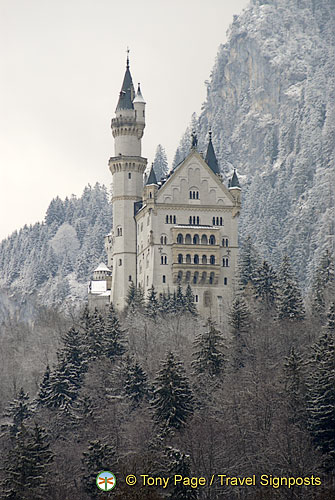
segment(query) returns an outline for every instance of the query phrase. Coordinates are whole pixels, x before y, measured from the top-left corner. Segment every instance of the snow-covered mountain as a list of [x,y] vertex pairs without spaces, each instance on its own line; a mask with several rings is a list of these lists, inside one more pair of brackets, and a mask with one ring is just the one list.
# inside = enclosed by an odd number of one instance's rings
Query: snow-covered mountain
[[73,196],[62,201],[59,197],[52,200],[48,208],[44,222],[24,227],[0,243],[0,285],[5,290],[0,295],[0,318],[12,313],[20,303],[20,309],[29,311],[27,316],[31,316],[34,303],[50,306],[61,305],[70,300],[75,303],[86,297],[88,280],[98,263],[105,260],[104,237],[110,230],[112,225],[112,212],[107,189],[97,183],[94,187],[87,186],[80,198]]
[[200,149],[205,150],[209,129],[213,129],[213,140],[224,175],[231,175],[233,167],[237,168],[243,190],[243,209],[240,221],[240,237],[251,235],[263,255],[277,265],[283,253],[289,254],[301,282],[306,288],[325,248],[332,249],[334,244],[335,132],[335,0],[253,0],[240,16],[235,16],[225,45],[220,46],[215,65],[207,85],[207,98],[200,116],[193,119],[176,152],[175,163],[188,153],[190,132],[194,127],[198,132]]

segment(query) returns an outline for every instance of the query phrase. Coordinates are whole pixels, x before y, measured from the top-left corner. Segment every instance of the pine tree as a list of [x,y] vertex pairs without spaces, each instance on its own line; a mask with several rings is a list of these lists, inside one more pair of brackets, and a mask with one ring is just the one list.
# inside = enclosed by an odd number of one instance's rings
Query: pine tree
[[240,281],[243,289],[249,282],[253,283],[256,271],[260,264],[260,260],[258,254],[253,245],[251,236],[247,236],[245,240],[242,242],[240,251],[239,260],[239,269]]
[[47,365],[43,378],[43,379],[39,387],[39,391],[37,399],[37,404],[41,406],[45,406],[50,393],[50,369],[49,365]]
[[288,403],[288,406],[291,422],[301,425],[306,425],[306,421],[307,417],[306,412],[306,383],[305,364],[302,355],[293,346],[289,355],[286,359],[284,365],[284,383],[285,391]]
[[157,147],[155,156],[153,164],[154,171],[157,179],[157,181],[159,181],[167,176],[168,170],[168,165],[167,156],[165,150],[161,144],[160,143]]
[[18,396],[9,404],[8,408],[4,411],[4,416],[11,418],[12,424],[10,428],[10,432],[11,436],[15,436],[19,429],[19,428],[25,421],[32,416],[32,411],[31,406],[29,402],[29,394],[24,392],[23,388],[21,386]]
[[19,500],[43,500],[47,497],[48,479],[50,465],[53,459],[50,449],[49,441],[44,429],[37,425],[31,430],[27,429],[22,423],[16,436],[14,448],[10,451],[5,464],[4,470],[6,477],[4,481],[3,496],[4,499]]
[[229,315],[229,323],[233,337],[232,356],[232,364],[234,371],[245,366],[246,356],[246,350],[247,346],[246,337],[250,329],[251,325],[250,313],[243,296],[237,295],[234,300]]
[[194,359],[192,365],[195,371],[199,375],[207,375],[211,377],[218,377],[223,373],[225,365],[224,345],[222,335],[220,331],[215,328],[215,323],[209,318],[205,326],[205,330],[196,336],[194,343],[194,351],[193,355]]
[[263,261],[263,264],[259,267],[256,270],[253,281],[255,289],[255,295],[257,299],[261,299],[267,308],[268,309],[274,307],[276,302],[277,296],[277,277],[271,266],[265,261]]
[[104,470],[110,470],[116,473],[117,458],[115,448],[109,444],[105,444],[99,440],[90,441],[87,451],[83,453],[82,464],[84,490],[89,494],[91,498],[97,498],[99,495],[99,491],[96,485],[96,477],[98,473]]
[[125,331],[121,327],[119,320],[118,315],[113,305],[110,304],[108,312],[103,322],[103,330],[100,341],[101,345],[101,352],[109,358],[114,359],[117,357],[122,356],[126,351]]
[[125,388],[125,392],[131,401],[133,407],[136,408],[143,400],[149,396],[149,388],[148,383],[147,376],[145,372],[137,360],[128,359],[127,362],[126,367]]
[[169,352],[166,359],[162,364],[161,370],[158,373],[155,382],[154,399],[152,404],[155,411],[155,420],[165,431],[182,429],[193,414],[194,405],[194,401],[191,389],[183,367],[182,363],[176,359],[173,353]]
[[175,308],[176,312],[182,312],[185,310],[186,304],[186,300],[182,290],[182,288],[180,284],[179,283],[176,292],[174,296]]
[[189,283],[186,288],[185,297],[184,296],[185,304],[185,310],[192,314],[190,315],[196,316],[197,314],[197,310],[196,305],[194,301],[194,295],[191,287]]
[[144,294],[142,289],[140,286],[136,288],[136,287],[133,282],[131,282],[128,291],[126,299],[127,309],[132,312],[141,310],[144,306]]
[[317,446],[326,456],[326,468],[331,469],[335,466],[335,338],[334,331],[327,330],[320,337],[314,347],[308,383],[308,402],[309,424],[312,435]]
[[305,313],[303,301],[301,293],[296,280],[294,276],[287,256],[284,256],[279,273],[279,291],[277,303],[278,319],[284,320],[299,321],[303,320],[305,317]]
[[155,288],[152,284],[152,286],[148,291],[148,295],[146,305],[146,315],[152,318],[156,317],[159,310],[159,304],[157,298],[157,294],[155,290]]
[[[168,470],[172,477],[179,475],[183,477],[192,477],[190,456],[183,453],[179,450],[171,447],[168,447],[165,452],[168,460]],[[198,498],[198,494],[196,489],[189,486],[184,485],[183,482],[178,482],[175,484],[173,483],[172,489],[168,497],[169,499],[174,500],[194,500]]]
[[326,306],[326,297],[328,289],[332,291],[329,293],[334,293],[334,258],[330,251],[326,250],[322,257],[318,267],[315,274],[314,280],[312,286],[312,306],[314,314],[319,314],[317,315],[323,316]]

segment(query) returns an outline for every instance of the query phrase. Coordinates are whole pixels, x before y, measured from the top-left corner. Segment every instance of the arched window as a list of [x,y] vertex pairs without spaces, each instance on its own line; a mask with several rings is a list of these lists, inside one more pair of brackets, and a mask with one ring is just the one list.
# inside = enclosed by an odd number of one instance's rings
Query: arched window
[[199,257],[196,253],[196,255],[194,255],[194,264],[199,264]]
[[167,214],[166,216],[166,223],[170,222],[169,221],[169,218]]
[[213,235],[211,235],[209,241],[210,245],[215,245],[215,236]]
[[191,273],[192,272],[188,271],[186,273],[186,282],[189,282],[191,278]]
[[222,227],[223,223],[223,219],[224,218],[220,217],[220,224]]
[[162,235],[160,239],[161,244],[164,244],[164,238]]
[[191,226],[192,222],[192,218],[190,215],[189,219],[189,223]]
[[228,283],[228,279],[226,278],[224,278],[224,285],[227,285]]
[[192,255],[188,254],[186,256],[186,263],[191,263],[191,256]]
[[182,254],[178,254],[178,263],[181,264],[183,263],[183,255]]
[[196,194],[196,199],[199,199],[199,191],[197,191]]
[[207,272],[205,270],[203,273],[202,271],[201,281],[204,283],[206,280],[207,276]]
[[210,257],[210,263],[211,265],[215,265],[215,257],[216,256],[212,255]]
[[212,284],[214,283],[214,279],[215,275],[213,271],[212,273],[211,271],[209,279],[209,283]]
[[149,197],[150,198],[152,198],[152,192],[150,190]]
[[197,225],[201,224],[200,223],[200,219],[198,215],[197,217]]
[[219,223],[219,219],[220,218],[216,217],[216,224],[218,227]]
[[202,257],[202,264],[207,264],[207,257],[208,256],[204,255]]
[[183,244],[183,236],[180,232],[177,237],[177,243],[179,244]]
[[122,266],[122,259],[119,259],[119,266]]
[[229,245],[229,241],[227,237],[225,243],[226,243],[226,247],[230,246]]
[[192,191],[190,191],[189,194],[189,198],[192,199]]
[[186,234],[185,239],[185,244],[191,244],[192,242],[191,236],[190,234]]
[[178,274],[178,279],[177,277],[179,283],[180,282],[182,281],[182,277],[183,275],[182,271],[179,271]]
[[176,216],[173,216],[173,223],[176,224]]
[[170,216],[170,222],[172,225],[173,222],[173,218],[171,214]]
[[226,260],[225,267],[229,267],[229,260],[227,257]]
[[161,256],[161,265],[165,264],[164,263],[164,256]]
[[198,245],[199,243],[199,237],[196,233],[193,238],[193,244]]
[[122,227],[118,226],[120,227],[117,227],[117,236],[122,236]]
[[165,283],[166,283],[166,277],[164,274],[162,277],[162,282]]
[[214,226],[215,224],[215,218],[214,216],[212,222]]
[[198,281],[199,272],[198,274],[197,270],[194,274],[193,278],[193,282],[195,285]]
[[202,235],[201,240],[201,244],[203,244],[207,245],[208,241],[207,235],[203,234],[205,235]]
[[223,258],[223,264],[222,264],[224,268],[225,266],[225,258]]
[[167,256],[164,256],[164,264],[167,265]]
[[131,179],[131,173],[129,171],[128,175],[128,179]]

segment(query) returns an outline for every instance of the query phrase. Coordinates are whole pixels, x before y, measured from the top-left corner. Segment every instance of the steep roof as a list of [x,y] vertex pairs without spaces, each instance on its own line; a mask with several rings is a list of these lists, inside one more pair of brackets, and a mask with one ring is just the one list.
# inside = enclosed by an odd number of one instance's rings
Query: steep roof
[[133,103],[139,102],[137,103],[144,103],[145,105],[145,101],[142,95],[140,87],[140,83],[138,83],[138,89],[135,97],[133,101]]
[[103,263],[100,263],[96,269],[93,271],[109,271],[110,273],[110,269],[102,262]]
[[212,134],[213,133],[209,132],[209,141],[206,154],[205,160],[211,169],[215,174],[219,174],[220,172],[218,164],[214,150],[212,142]]
[[153,164],[152,164],[150,173],[146,183],[146,185],[154,184],[158,185],[157,180],[154,170]]
[[120,93],[118,102],[116,110],[117,111],[124,109],[133,109],[133,100],[135,92],[129,67],[129,60],[127,57],[127,62],[126,69],[122,86]]
[[240,186],[238,178],[236,173],[236,169],[234,169],[234,172],[231,180],[230,187],[233,188],[231,187],[236,187],[240,188]]

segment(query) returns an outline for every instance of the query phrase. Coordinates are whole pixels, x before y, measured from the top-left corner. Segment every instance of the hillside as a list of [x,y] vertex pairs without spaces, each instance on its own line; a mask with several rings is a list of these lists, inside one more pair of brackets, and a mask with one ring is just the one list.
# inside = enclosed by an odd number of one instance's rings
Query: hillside
[[104,186],[97,184],[93,187],[87,186],[80,198],[73,196],[63,201],[58,197],[51,201],[43,223],[37,223],[32,226],[26,226],[0,243],[0,258],[1,286],[8,291],[0,295],[0,313],[3,318],[17,309],[18,302],[22,310],[27,312],[27,317],[31,316],[34,303],[42,304],[47,306],[75,302],[86,297],[88,280],[98,263],[105,260],[104,237],[110,230],[112,225],[112,213],[107,190]]
[[278,265],[282,255],[286,253],[292,258],[295,269],[303,286],[307,287],[325,249],[332,249],[334,242],[334,197],[335,93],[334,52],[335,12],[333,0],[253,0],[240,16],[235,16],[228,35],[228,42],[219,48],[215,65],[207,85],[207,98],[200,117],[194,117],[177,150],[174,164],[178,163],[188,152],[190,131],[196,128],[199,138],[200,149],[205,150],[209,128],[213,129],[213,140],[223,173],[228,177],[236,166],[242,184],[243,192],[243,209],[239,227],[241,239],[250,234],[259,251],[274,264]]

